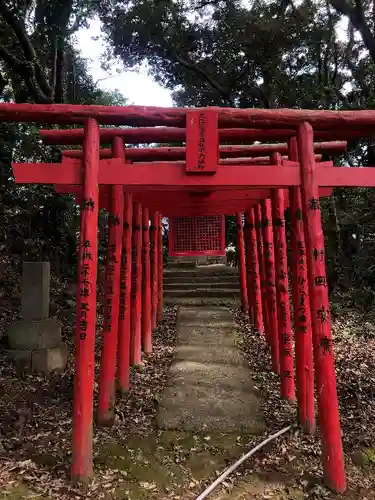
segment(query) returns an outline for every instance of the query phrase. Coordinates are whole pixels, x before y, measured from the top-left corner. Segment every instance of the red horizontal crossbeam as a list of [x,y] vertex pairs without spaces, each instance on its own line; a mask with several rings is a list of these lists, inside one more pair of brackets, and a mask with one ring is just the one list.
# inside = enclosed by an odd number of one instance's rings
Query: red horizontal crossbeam
[[[151,211],[160,211],[166,216],[205,215],[230,215],[239,211],[244,211],[261,200],[270,196],[270,190],[253,190],[244,192],[242,191],[222,192],[204,193],[204,196],[197,196],[196,193],[178,193],[172,192],[168,199],[162,197],[157,192],[152,196],[145,196],[139,193],[133,194],[133,200],[141,203]],[[56,192],[63,194],[71,194],[75,197],[77,204],[82,204],[82,190],[81,186],[71,186],[57,185],[55,188]],[[100,186],[100,207],[108,210],[109,206],[109,192],[107,186]],[[330,196],[333,190],[329,188],[320,188],[319,193],[320,197]],[[288,190],[285,190],[284,196],[286,209],[289,205],[289,197]]]
[[[186,137],[186,128],[160,127],[124,128],[100,128],[100,137],[101,143],[109,143],[116,136],[122,137],[126,143],[132,144],[161,143],[180,143],[185,141]],[[245,128],[224,129],[219,129],[219,138],[220,142],[236,143],[239,141],[281,141],[286,140],[295,135],[295,129],[274,129],[264,130]],[[84,135],[83,129],[63,129],[41,130],[40,134],[43,141],[48,144],[63,145],[73,145],[82,144]],[[335,128],[314,131],[314,136],[315,140],[329,140],[368,137],[375,135],[375,125],[373,128],[363,129],[342,130]]]
[[[125,164],[122,159],[115,158],[99,160],[99,184],[109,184],[113,185],[120,184],[128,186],[140,186],[145,185],[152,186],[156,189],[167,185],[174,186],[182,185],[186,189],[196,187],[200,188],[233,187],[237,186],[243,189],[256,186],[287,187],[293,185],[299,185],[300,181],[299,168],[284,166],[280,169],[276,166],[234,166],[218,168],[216,175],[206,176],[187,175],[183,164],[169,163],[152,164],[146,163],[140,163],[136,165]],[[65,158],[62,164],[52,163],[12,163],[15,178],[17,183],[61,184],[82,184],[82,170],[80,160]]]
[[[269,157],[255,157],[253,158],[228,158],[221,160],[220,159],[218,164],[223,166],[234,165],[270,165],[270,161]],[[288,166],[298,166],[299,163],[288,159],[288,156],[284,155],[281,159],[283,161],[283,165]],[[147,164],[152,165],[158,165],[171,164],[171,160],[159,160],[157,161],[147,161]],[[174,160],[173,163],[175,165],[186,165],[186,162],[182,160]],[[315,161],[320,162],[322,158],[322,155],[315,155]],[[129,162],[136,166],[140,163],[145,164],[145,161],[140,161],[136,162]]]
[[[151,193],[133,193],[133,200],[139,202],[148,207],[154,206],[173,207],[187,205],[196,206],[203,202],[214,205],[219,203],[236,202],[242,203],[251,200],[258,200],[271,197],[271,189],[250,189],[248,190],[216,191],[202,192],[185,192],[171,191],[166,198],[161,192]],[[77,185],[65,185],[61,184],[54,186],[56,192],[62,194],[71,194],[78,198],[82,195],[82,187]],[[104,206],[106,205],[109,198],[108,186],[100,186],[100,196]],[[320,197],[326,197],[332,195],[332,188],[320,188],[319,193]],[[288,190],[285,190],[284,199],[288,200]]]
[[[172,108],[129,106],[111,106],[55,104],[51,105],[2,103],[0,107],[0,121],[9,121],[65,124],[84,123],[87,118],[95,118],[100,124],[139,126],[163,126],[185,127],[188,108]],[[338,111],[294,109],[256,109],[206,108],[217,112],[219,126],[234,128],[248,127],[261,128],[294,128],[302,122],[310,122],[314,129],[328,129],[332,127],[343,129],[356,129],[368,127],[375,128],[375,111],[369,110]]]
[[[229,158],[220,161],[220,165],[269,165],[270,161],[269,157],[265,157],[259,156],[261,157],[247,158]],[[288,166],[295,166],[299,163],[290,161],[288,156],[286,155],[281,157],[282,162],[283,160],[283,165]],[[315,156],[315,161],[319,162],[322,158],[321,154]]]
[[[151,211],[162,211],[164,215],[183,215],[196,214],[201,215],[208,212],[227,215],[237,211],[245,209],[261,199],[270,195],[270,190],[254,190],[246,192],[234,192],[233,196],[230,192],[216,192],[207,194],[203,197],[188,196],[187,193],[171,193],[172,196],[168,196],[168,200],[164,197],[156,195],[152,197],[142,195],[138,193],[133,196],[133,200],[140,202]],[[55,192],[62,194],[70,194],[75,197],[77,204],[82,204],[82,190],[81,186],[56,185]],[[99,199],[100,207],[108,210],[110,205],[109,200],[109,192],[107,186],[101,186]]]
[[[100,128],[100,137],[101,143],[109,143],[116,136],[122,137],[126,143],[135,144],[158,143],[178,143],[185,142],[186,138],[186,128],[162,127],[143,127],[141,128]],[[219,140],[223,142],[229,142],[248,141],[252,142],[255,140],[286,140],[295,135],[295,130],[269,130],[247,129],[219,129]],[[47,144],[56,145],[75,145],[82,144],[84,135],[83,129],[62,129],[40,130],[41,139]]]
[[168,196],[168,200],[163,194],[155,193],[139,193],[134,195],[134,199],[147,206],[162,206],[177,207],[186,205],[193,206],[203,203],[207,203],[213,205],[225,203],[246,203],[250,200],[257,200],[269,197],[272,191],[268,189],[255,189],[247,191],[243,190],[223,191],[203,193],[189,193],[171,192]]
[[[234,158],[245,157],[268,156],[274,152],[278,152],[282,154],[288,153],[288,145],[284,143],[279,144],[263,144],[249,145],[219,146],[220,158]],[[186,147],[159,147],[157,148],[126,148],[126,159],[135,162],[141,161],[174,160],[181,160],[185,159]],[[330,152],[341,152],[346,150],[347,145],[347,141],[334,141],[330,142],[318,142],[314,144],[315,153]],[[73,158],[83,158],[83,150],[62,150],[62,156]],[[101,158],[112,158],[112,150],[108,148],[104,148],[99,151]]]
[[[133,193],[133,200],[141,203],[148,208],[153,207],[170,207],[168,208],[188,206],[190,207],[200,206],[205,203],[212,206],[229,204],[241,206],[245,206],[250,202],[270,197],[271,193],[270,189],[255,189],[253,190],[223,191],[203,193],[171,192],[167,198],[161,193]],[[75,185],[55,185],[55,191],[62,194],[71,194],[78,198],[82,197],[82,187]],[[100,186],[100,198],[103,208],[108,205],[110,195],[107,186]]]
[[[176,187],[183,186],[185,190],[198,188],[199,190],[208,189],[217,190],[218,188],[229,189],[236,187],[240,189],[247,189],[259,186],[272,187],[287,187],[300,185],[300,171],[298,167],[286,166],[241,166],[233,165],[229,167],[221,166],[215,175],[200,177],[186,174],[183,164],[167,163],[154,164],[140,163],[135,166],[123,163],[120,158],[99,160],[99,184],[120,184],[128,186],[147,186],[162,190],[167,186]],[[55,163],[12,163],[15,177],[17,183],[64,184],[73,184],[80,185],[82,181],[82,172],[80,160],[67,158],[61,164]],[[338,186],[375,187],[375,169],[371,167],[348,168],[342,167],[331,167],[323,163],[317,165],[317,181],[319,186],[333,187]]]

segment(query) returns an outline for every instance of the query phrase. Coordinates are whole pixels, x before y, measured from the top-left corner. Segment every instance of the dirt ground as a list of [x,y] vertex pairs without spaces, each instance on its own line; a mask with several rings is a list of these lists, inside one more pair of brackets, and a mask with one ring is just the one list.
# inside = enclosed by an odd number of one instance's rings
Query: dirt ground
[[[154,339],[154,353],[143,360],[142,367],[132,372],[132,389],[128,395],[118,398],[115,423],[111,429],[94,429],[94,455],[95,479],[88,488],[73,487],[69,481],[73,367],[73,332],[74,306],[56,292],[54,311],[62,320],[64,339],[69,344],[70,356],[66,373],[46,378],[35,375],[19,375],[4,352],[0,350],[0,500],[35,499],[39,500],[56,499],[194,499],[228,466],[267,436],[295,421],[296,413],[295,407],[279,400],[278,380],[270,370],[270,353],[263,339],[255,336],[242,313],[233,309],[234,317],[240,326],[238,343],[254,374],[253,381],[265,401],[264,411],[266,424],[264,436],[252,436],[216,433],[193,433],[157,430],[155,419],[160,393],[166,384],[176,342],[176,307],[168,307]],[[234,473],[210,498],[217,500],[264,499],[285,500],[339,498],[351,500],[375,499],[375,393],[373,389],[375,374],[375,314],[364,317],[354,311],[341,311],[334,323],[334,338],[344,446],[349,489],[345,495],[334,495],[322,485],[319,432],[314,437],[304,436],[296,428],[252,458]],[[17,312],[19,305],[11,300],[18,292],[12,287],[0,301],[0,315],[5,326]],[[100,344],[98,339],[97,352],[99,356]]]

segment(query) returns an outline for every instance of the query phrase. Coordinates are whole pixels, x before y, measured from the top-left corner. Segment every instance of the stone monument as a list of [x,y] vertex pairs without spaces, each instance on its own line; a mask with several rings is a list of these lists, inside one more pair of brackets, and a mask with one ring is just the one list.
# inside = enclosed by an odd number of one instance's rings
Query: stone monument
[[8,330],[9,354],[15,361],[19,369],[23,371],[34,371],[42,373],[48,373],[56,370],[60,371],[64,370],[67,360],[67,345],[61,341],[61,324],[59,320],[49,317],[50,293],[50,262],[23,262],[21,292],[22,296],[21,315],[21,320],[14,322]]

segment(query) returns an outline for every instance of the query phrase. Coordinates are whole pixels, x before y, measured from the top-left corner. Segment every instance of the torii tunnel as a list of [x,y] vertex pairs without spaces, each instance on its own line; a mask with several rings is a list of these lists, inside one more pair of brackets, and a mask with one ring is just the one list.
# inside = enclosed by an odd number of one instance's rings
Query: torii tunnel
[[[223,221],[223,216],[236,214],[238,241],[242,308],[247,312],[254,327],[270,344],[273,370],[280,376],[280,397],[297,401],[300,427],[310,434],[315,430],[314,382],[316,388],[317,412],[323,447],[323,464],[325,484],[338,493],[346,490],[346,484],[334,364],[320,205],[320,198],[330,195],[334,186],[375,186],[375,169],[371,167],[347,168],[333,166],[330,156],[345,150],[347,140],[375,136],[375,111],[320,111],[281,109],[277,110],[213,108],[196,109],[125,106],[119,107],[60,105],[0,104],[0,120],[71,125],[80,125],[84,128],[40,130],[44,143],[68,146],[79,145],[82,149],[64,150],[59,163],[13,163],[13,170],[17,184],[53,184],[57,192],[73,194],[81,206],[76,327],[76,360],[73,409],[72,477],[85,482],[93,475],[92,452],[93,404],[98,236],[98,211],[101,206],[109,211],[108,253],[106,263],[104,324],[99,386],[98,424],[112,423],[115,402],[115,382],[124,391],[129,390],[129,366],[140,364],[142,348],[147,355],[152,349],[152,330],[163,315],[161,218],[210,217]],[[291,242],[292,298],[288,292],[288,270],[284,213],[289,205],[291,218]],[[131,148],[128,144],[177,143],[179,147],[153,147]],[[290,314],[290,299],[295,315]],[[220,235],[218,245],[224,245]]]

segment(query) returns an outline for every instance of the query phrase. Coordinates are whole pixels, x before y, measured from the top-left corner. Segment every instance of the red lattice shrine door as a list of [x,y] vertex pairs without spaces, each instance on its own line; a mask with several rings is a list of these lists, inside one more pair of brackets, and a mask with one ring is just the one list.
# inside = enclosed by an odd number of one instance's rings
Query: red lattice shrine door
[[225,216],[192,216],[190,217],[181,217],[169,218],[169,256],[199,256],[203,255],[210,256],[225,256]]

